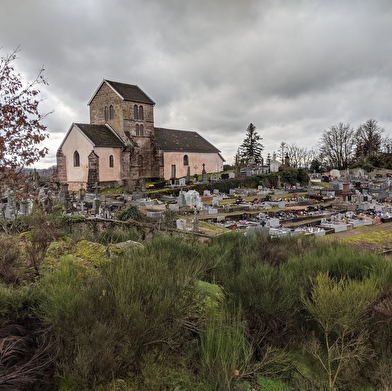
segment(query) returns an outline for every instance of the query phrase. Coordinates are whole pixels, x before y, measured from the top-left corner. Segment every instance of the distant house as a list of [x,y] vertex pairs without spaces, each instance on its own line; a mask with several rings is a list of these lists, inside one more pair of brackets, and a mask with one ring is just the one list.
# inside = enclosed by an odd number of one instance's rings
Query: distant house
[[154,126],[154,102],[138,86],[106,80],[104,79],[88,103],[90,111],[90,124],[73,123],[67,133],[57,152],[57,171],[55,177],[59,183],[67,183],[70,190],[74,191],[83,188],[92,189],[96,183],[101,187],[123,186],[129,190],[135,189],[141,181],[164,180],[179,178],[187,175],[189,171],[193,174],[200,173],[203,163],[207,172],[218,172],[223,170],[223,158],[218,149],[194,131],[166,129]]

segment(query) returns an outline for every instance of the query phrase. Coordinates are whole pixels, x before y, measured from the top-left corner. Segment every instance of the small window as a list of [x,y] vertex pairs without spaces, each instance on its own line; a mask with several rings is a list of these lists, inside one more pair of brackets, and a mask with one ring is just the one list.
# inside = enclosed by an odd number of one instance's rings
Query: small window
[[138,118],[138,109],[137,105],[134,105],[134,120],[137,120]]
[[79,151],[75,151],[73,157],[74,167],[80,167],[80,156],[78,152]]
[[188,155],[184,155],[183,160],[183,164],[184,166],[188,166],[189,164],[189,162]]
[[104,116],[106,122],[109,118],[109,110],[107,106],[105,106],[104,111]]
[[142,123],[139,127],[139,136],[144,136],[144,127]]
[[138,119],[140,120],[144,120],[144,115],[143,106],[139,106]]
[[140,168],[143,167],[143,162],[144,164],[143,160],[143,156],[141,155],[140,155],[138,157],[138,164]]
[[110,105],[109,110],[109,119],[113,119],[114,117],[114,109],[113,105]]
[[109,167],[113,168],[114,166],[114,159],[113,155],[110,155],[109,158]]
[[140,131],[139,128],[139,124],[136,124],[136,136],[139,136]]

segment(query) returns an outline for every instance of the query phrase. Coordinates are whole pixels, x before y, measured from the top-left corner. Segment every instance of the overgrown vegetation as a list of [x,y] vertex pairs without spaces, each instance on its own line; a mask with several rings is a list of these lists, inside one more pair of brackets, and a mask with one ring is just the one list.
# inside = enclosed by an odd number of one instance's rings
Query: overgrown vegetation
[[[244,235],[234,232],[220,235],[203,244],[192,235],[178,237],[161,233],[141,246],[112,251],[114,243],[137,240],[138,234],[134,229],[112,227],[98,234],[85,231],[92,228],[84,224],[83,235],[74,235],[81,230],[75,226],[71,231],[55,218],[39,216],[33,221],[26,219],[17,225],[26,234],[3,235],[0,239],[4,249],[0,258],[0,389],[77,391],[82,390],[163,390],[234,391],[258,389],[279,390],[391,390],[392,336],[390,326],[392,314],[392,267],[381,254],[357,252],[353,247],[306,236],[281,239]],[[28,247],[26,241],[32,241],[37,230],[46,237],[42,249]],[[33,263],[31,252],[37,250]],[[94,243],[85,238],[97,238]]]

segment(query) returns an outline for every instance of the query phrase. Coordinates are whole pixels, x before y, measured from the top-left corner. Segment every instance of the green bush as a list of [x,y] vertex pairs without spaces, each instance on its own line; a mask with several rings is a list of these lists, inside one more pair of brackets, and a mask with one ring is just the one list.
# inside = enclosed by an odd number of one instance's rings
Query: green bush
[[201,335],[201,374],[208,384],[215,390],[229,391],[237,389],[238,381],[252,372],[252,356],[253,352],[252,348],[246,340],[245,335],[245,325],[241,317],[241,309],[228,309],[227,307],[212,311],[208,314],[206,328]]
[[262,390],[271,391],[290,391],[290,389],[288,385],[283,382],[279,380],[274,380],[269,378],[263,377],[259,377],[257,380],[257,384],[260,385]]
[[139,236],[136,230],[127,230],[119,228],[115,229],[107,229],[100,234],[98,238],[98,242],[104,245],[113,244],[128,241],[128,240],[137,241],[139,240]]
[[143,221],[144,217],[142,213],[141,213],[136,205],[129,205],[129,206],[118,213],[116,215],[117,220],[126,221],[130,219],[137,221]]

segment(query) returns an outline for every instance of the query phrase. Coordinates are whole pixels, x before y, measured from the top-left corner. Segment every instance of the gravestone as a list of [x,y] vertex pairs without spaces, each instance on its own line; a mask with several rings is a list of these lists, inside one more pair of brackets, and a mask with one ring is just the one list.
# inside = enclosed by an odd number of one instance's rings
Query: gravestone
[[202,182],[207,182],[207,174],[205,168],[205,163],[203,163],[202,166],[203,167],[202,170]]
[[143,192],[139,191],[134,191],[132,195],[132,200],[136,201],[142,199],[143,197]]
[[186,230],[187,226],[187,222],[186,219],[177,219],[176,221],[176,225],[177,229],[182,230]]
[[178,197],[177,201],[177,205],[180,207],[184,207],[187,206],[187,205],[184,192],[181,190]]
[[219,206],[219,202],[218,197],[213,197],[212,200],[212,207],[217,207]]

